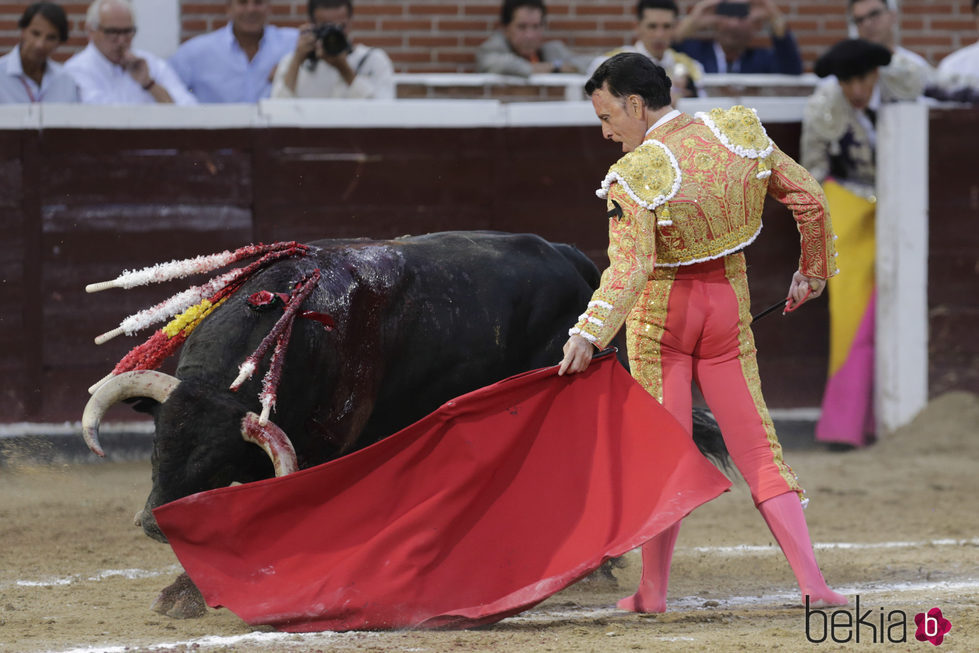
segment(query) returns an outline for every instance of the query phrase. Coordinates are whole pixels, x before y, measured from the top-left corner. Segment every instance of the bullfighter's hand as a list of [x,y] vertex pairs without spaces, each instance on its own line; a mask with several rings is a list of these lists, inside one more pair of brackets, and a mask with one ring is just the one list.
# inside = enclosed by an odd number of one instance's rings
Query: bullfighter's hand
[[576,373],[585,371],[589,366],[593,354],[594,348],[587,340],[579,335],[572,335],[565,344],[563,348],[564,356],[560,364],[558,375],[563,375],[566,373]]
[[806,301],[819,297],[825,289],[826,284],[826,280],[822,279],[807,277],[797,270],[793,275],[787,298],[788,303],[787,306],[793,308],[797,307]]

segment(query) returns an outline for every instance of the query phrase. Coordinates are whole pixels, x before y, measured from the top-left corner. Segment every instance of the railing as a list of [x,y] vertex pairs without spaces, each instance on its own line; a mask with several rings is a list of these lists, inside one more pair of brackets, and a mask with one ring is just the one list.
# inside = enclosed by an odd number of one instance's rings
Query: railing
[[[328,128],[442,128],[598,126],[592,104],[583,98],[573,101],[504,101],[497,98],[479,99],[319,100],[264,100],[254,104],[243,104],[182,106],[166,105],[113,106],[65,104],[0,105],[0,130],[41,130],[51,128],[125,129],[236,129],[290,127]],[[800,122],[806,97],[718,97],[682,99],[678,108],[688,113],[741,104],[754,107],[764,122]]]
[[[538,74],[526,78],[493,74],[451,73],[403,73],[395,75],[398,98],[497,99],[503,101],[563,100],[574,101],[585,99],[583,88],[588,77],[578,74]],[[811,73],[802,75],[748,74],[706,74],[701,84],[708,97],[783,96],[809,96],[820,79]]]

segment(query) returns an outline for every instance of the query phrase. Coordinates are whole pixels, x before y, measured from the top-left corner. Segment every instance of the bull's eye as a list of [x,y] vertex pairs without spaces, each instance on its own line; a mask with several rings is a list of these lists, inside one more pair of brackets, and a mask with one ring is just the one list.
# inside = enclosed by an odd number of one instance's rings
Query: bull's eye
[[283,305],[287,303],[289,298],[285,293],[275,293],[267,290],[263,290],[255,293],[248,297],[246,301],[251,308],[258,312],[263,312]]

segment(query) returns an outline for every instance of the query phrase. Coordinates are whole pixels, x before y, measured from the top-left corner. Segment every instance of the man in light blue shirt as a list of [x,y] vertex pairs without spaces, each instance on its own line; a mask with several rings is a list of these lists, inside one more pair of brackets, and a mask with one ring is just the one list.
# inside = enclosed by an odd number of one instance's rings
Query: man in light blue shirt
[[51,60],[50,56],[56,48],[68,38],[68,21],[62,7],[49,2],[38,2],[31,5],[25,10],[18,23],[21,30],[20,41],[11,52],[0,58],[0,103],[68,102],[73,103],[79,101],[79,91],[73,78],[61,65]]
[[299,30],[267,24],[270,0],[228,0],[228,22],[223,28],[192,38],[181,45],[169,62],[186,85],[202,103],[224,103],[231,102],[250,103],[269,96],[272,76],[280,59],[295,48]]

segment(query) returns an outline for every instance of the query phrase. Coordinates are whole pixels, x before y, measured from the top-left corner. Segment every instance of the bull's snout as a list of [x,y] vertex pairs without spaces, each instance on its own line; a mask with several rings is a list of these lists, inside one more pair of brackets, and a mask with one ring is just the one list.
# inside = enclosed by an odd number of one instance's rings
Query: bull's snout
[[158,525],[151,511],[147,509],[143,509],[135,514],[134,519],[134,524],[137,528],[141,528],[147,536],[162,543],[168,543],[167,539]]

